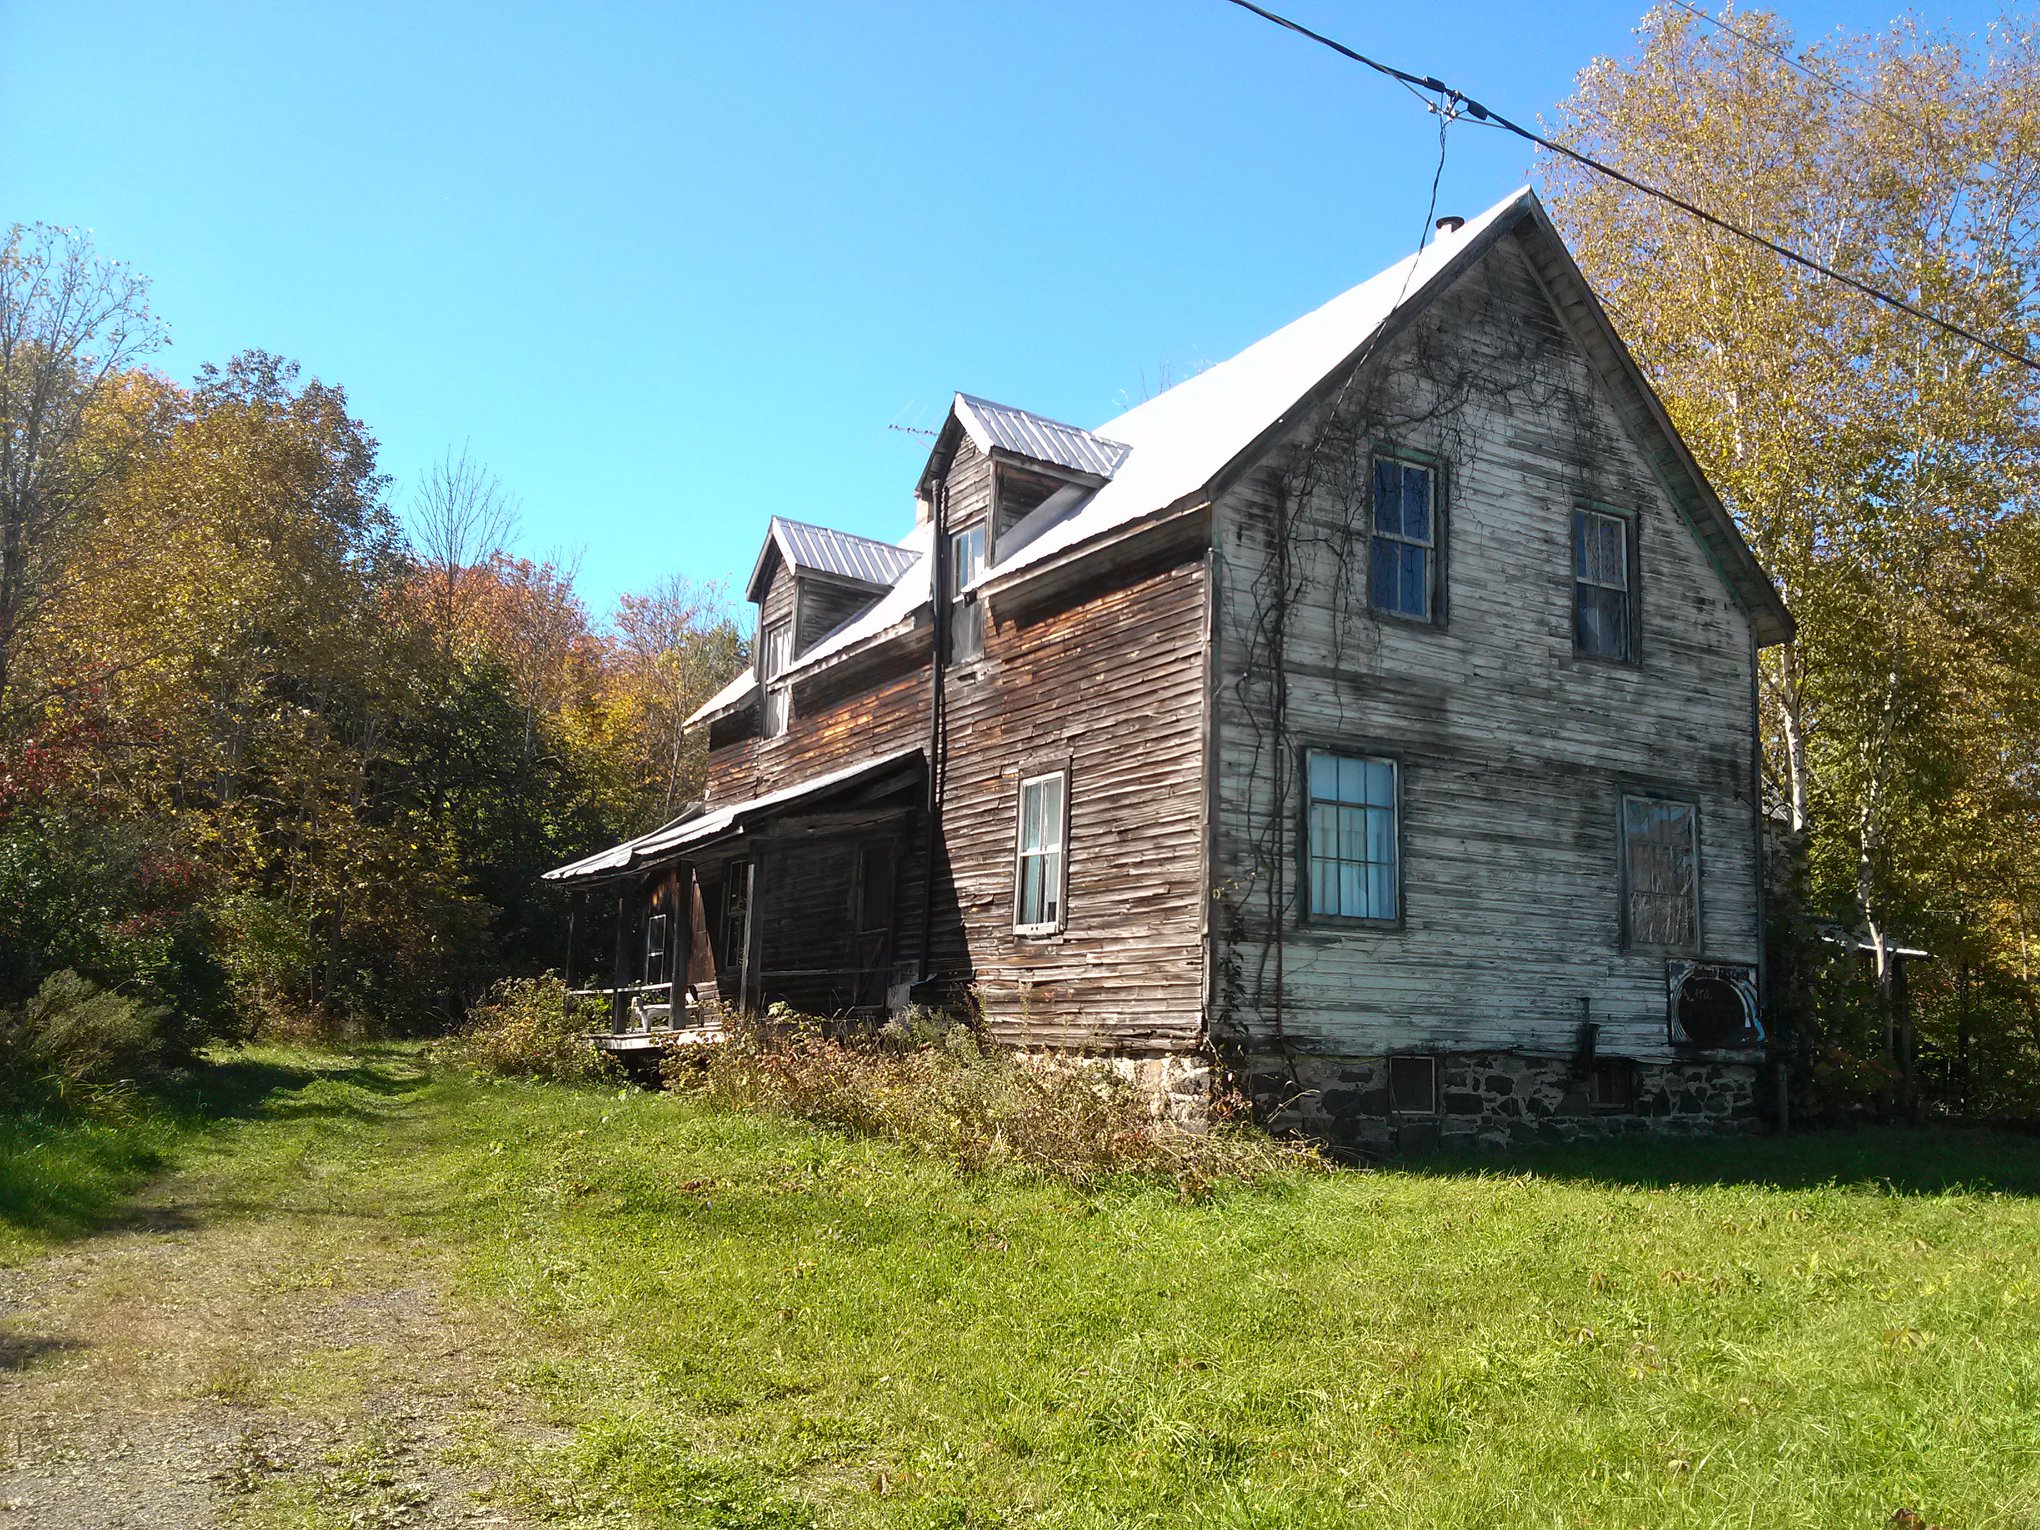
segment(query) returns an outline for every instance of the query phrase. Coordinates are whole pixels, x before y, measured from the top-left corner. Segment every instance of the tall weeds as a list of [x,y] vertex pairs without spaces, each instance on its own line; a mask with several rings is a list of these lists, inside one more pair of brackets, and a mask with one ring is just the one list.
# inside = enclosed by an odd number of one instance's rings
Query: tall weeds
[[852,1133],[918,1144],[938,1151],[967,1171],[1008,1169],[1083,1186],[1125,1175],[1165,1179],[1186,1196],[1199,1197],[1222,1183],[1324,1168],[1323,1158],[1306,1145],[1279,1142],[1254,1128],[1222,1122],[1195,1133],[1158,1119],[1148,1097],[1128,1082],[1073,1059],[1069,1065],[1045,1065],[984,1045],[969,1027],[918,1016],[863,1036],[833,1036],[816,1020],[775,1010],[763,1023],[739,1029],[718,1044],[670,1051],[663,1066],[668,1085],[731,1108],[787,1115]]

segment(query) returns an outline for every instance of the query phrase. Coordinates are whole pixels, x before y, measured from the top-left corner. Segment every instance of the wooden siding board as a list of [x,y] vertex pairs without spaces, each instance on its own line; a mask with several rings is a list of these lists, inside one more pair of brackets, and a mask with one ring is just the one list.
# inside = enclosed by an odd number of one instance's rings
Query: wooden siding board
[[[1254,584],[1268,569],[1276,517],[1266,472],[1244,477],[1219,505],[1220,605],[1215,883],[1233,892],[1231,960],[1264,1001],[1238,1016],[1265,1045],[1273,1016],[1264,871],[1271,858],[1282,881],[1283,1032],[1299,1050],[1369,1057],[1404,1048],[1570,1050],[1585,996],[1605,1054],[1665,1060],[1664,955],[1620,950],[1617,812],[1624,785],[1686,796],[1700,803],[1703,940],[1712,959],[1756,961],[1758,860],[1751,803],[1750,625],[1512,245],[1502,245],[1379,359],[1384,370],[1422,346],[1494,369],[1492,384],[1406,439],[1447,457],[1450,626],[1441,630],[1374,618],[1365,609],[1364,556],[1342,594],[1322,549],[1347,534],[1342,508],[1322,500],[1296,507],[1293,546],[1302,593],[1286,615],[1287,740],[1272,741],[1275,676],[1253,636]],[[1342,741],[1396,755],[1404,763],[1403,927],[1393,930],[1296,928],[1300,828],[1276,825],[1273,770],[1296,771],[1296,745]],[[1583,498],[1628,508],[1640,515],[1642,656],[1633,666],[1576,658],[1571,645],[1570,510]],[[1298,786],[1291,778],[1283,815],[1295,817]]]

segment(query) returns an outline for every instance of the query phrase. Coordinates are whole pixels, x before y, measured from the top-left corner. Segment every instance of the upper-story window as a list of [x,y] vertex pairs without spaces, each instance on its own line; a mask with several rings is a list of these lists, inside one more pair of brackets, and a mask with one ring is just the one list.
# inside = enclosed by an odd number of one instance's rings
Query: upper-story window
[[1306,854],[1309,916],[1391,922],[1399,916],[1399,852],[1397,767],[1394,760],[1310,750],[1306,758],[1308,804]]
[[965,598],[967,587],[984,571],[986,555],[986,531],[981,525],[951,534],[948,545],[946,598],[948,602],[949,657],[953,663],[978,658],[983,652],[984,629],[983,606],[977,598]]
[[1428,465],[1387,456],[1373,458],[1370,602],[1374,609],[1425,621],[1435,619],[1439,532],[1435,472]]
[[764,691],[763,716],[763,736],[771,739],[786,732],[790,710],[790,688],[781,678],[791,666],[793,646],[793,627],[790,620],[780,620],[766,626],[761,641],[761,660]]
[[1626,944],[1691,951],[1699,949],[1699,904],[1697,814],[1694,805],[1684,801],[1624,795],[1622,799],[1622,868]]
[[1584,655],[1625,660],[1635,656],[1632,525],[1625,516],[1575,508],[1572,523],[1575,651]]

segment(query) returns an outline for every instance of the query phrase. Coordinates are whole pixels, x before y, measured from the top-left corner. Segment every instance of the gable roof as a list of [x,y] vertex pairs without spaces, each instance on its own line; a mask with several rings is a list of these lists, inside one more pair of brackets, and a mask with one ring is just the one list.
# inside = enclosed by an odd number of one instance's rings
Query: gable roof
[[1114,476],[1071,513],[1001,558],[976,583],[989,586],[1153,516],[1215,494],[1318,401],[1320,394],[1512,231],[1524,235],[1532,263],[1577,335],[1671,498],[1703,541],[1721,574],[1750,615],[1760,643],[1784,641],[1793,629],[1790,615],[1602,310],[1535,195],[1526,186],[1453,231],[1440,231],[1424,248],[1233,356],[1100,425],[1098,433],[1130,449]]
[[1021,409],[958,392],[953,406],[956,417],[982,451],[1000,450],[1109,481],[1128,457],[1131,448],[1119,441]]
[[747,599],[759,600],[770,554],[776,549],[784,561],[798,573],[827,575],[880,590],[889,589],[913,559],[891,543],[773,515],[766,539],[746,588]]
[[[1574,333],[1658,478],[1747,612],[1760,644],[1786,641],[1794,630],[1791,615],[1611,324],[1533,191],[1524,187],[1376,275],[1240,352],[1089,431],[959,392],[922,483],[965,432],[981,447],[1053,464],[1106,482],[1040,507],[1002,540],[999,556],[975,581],[977,588],[1002,584],[1063,555],[1075,556],[1127,529],[1215,494],[1318,401],[1323,390],[1387,339],[1505,236],[1518,235],[1536,276]],[[882,599],[793,662],[795,677],[900,630],[928,607],[931,587],[926,523],[897,546],[848,538],[891,555],[897,568]],[[695,713],[692,724],[743,703],[756,682],[747,672]]]

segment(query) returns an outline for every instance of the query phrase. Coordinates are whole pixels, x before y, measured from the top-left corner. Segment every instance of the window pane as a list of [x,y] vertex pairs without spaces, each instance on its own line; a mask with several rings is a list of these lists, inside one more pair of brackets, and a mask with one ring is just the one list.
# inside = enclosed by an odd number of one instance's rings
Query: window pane
[[1350,804],[1364,804],[1366,800],[1366,761],[1355,758],[1341,758],[1339,762],[1340,775],[1339,784],[1339,801]]
[[1042,923],[1055,923],[1059,920],[1060,910],[1061,856],[1059,851],[1051,851],[1041,858],[1042,894]]
[[1039,851],[1046,843],[1045,822],[1044,781],[1023,785],[1021,804],[1022,819],[1021,834],[1021,848],[1023,852]]
[[1389,538],[1378,536],[1372,541],[1370,603],[1377,608],[1393,610],[1398,609],[1399,573],[1398,544]]
[[1379,864],[1392,864],[1395,858],[1394,814],[1385,808],[1367,810],[1366,860]]
[[1428,616],[1428,584],[1429,554],[1424,548],[1406,545],[1401,548],[1401,579],[1397,609],[1406,614],[1417,616]]
[[1575,511],[1572,518],[1573,536],[1574,576],[1576,580],[1583,580],[1589,577],[1590,571],[1589,557],[1590,545],[1588,519],[1584,512]]
[[1622,522],[1613,518],[1601,518],[1601,543],[1599,563],[1599,582],[1610,586],[1623,588],[1627,587],[1624,527]]
[[1311,888],[1310,911],[1314,914],[1337,913],[1333,896],[1335,862],[1314,852],[1310,858],[1310,880]]
[[1366,794],[1364,800],[1375,807],[1392,807],[1394,803],[1394,767],[1390,762],[1379,760],[1368,760],[1366,764]]
[[1580,583],[1576,587],[1576,642],[1581,652],[1596,656],[1620,658],[1627,657],[1628,598],[1624,591]]
[[1374,525],[1377,532],[1400,533],[1403,529],[1403,517],[1400,499],[1400,480],[1399,465],[1387,459],[1375,459],[1373,475],[1374,499]]
[[1336,756],[1322,753],[1314,753],[1309,756],[1309,788],[1312,799],[1328,801],[1337,800],[1338,760]]
[[1369,917],[1384,919],[1396,918],[1393,869],[1392,865],[1370,865],[1368,869],[1369,887],[1368,901],[1364,913]]
[[1063,798],[1063,781],[1061,777],[1053,777],[1037,784],[1042,800],[1041,819],[1043,848],[1058,849],[1062,842]]
[[1016,923],[1023,925],[1042,923],[1042,857],[1028,853],[1022,856],[1020,864],[1019,892],[1016,913]]
[[1335,806],[1317,803],[1312,803],[1309,820],[1310,854],[1316,859],[1336,859],[1339,851],[1338,830],[1339,809]]
[[1368,811],[1364,808],[1342,808],[1337,810],[1340,816],[1340,831],[1337,852],[1339,859],[1358,862],[1368,859]]
[[1431,521],[1431,475],[1427,469],[1405,465],[1402,469],[1403,534],[1415,540],[1428,543],[1432,540]]

